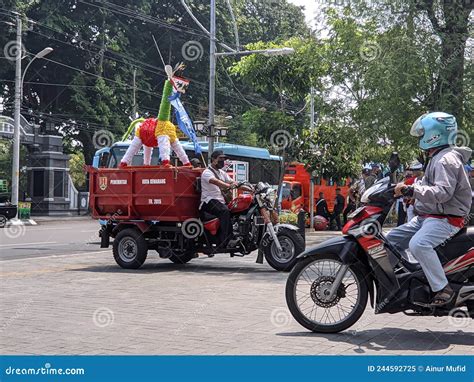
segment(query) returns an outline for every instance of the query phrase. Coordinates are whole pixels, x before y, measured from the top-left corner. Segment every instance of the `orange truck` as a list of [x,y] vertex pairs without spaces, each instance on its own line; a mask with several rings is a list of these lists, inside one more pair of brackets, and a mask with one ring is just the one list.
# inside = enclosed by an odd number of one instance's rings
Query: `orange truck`
[[[293,162],[287,166],[283,180],[281,199],[281,206],[283,210],[290,210],[294,212],[298,212],[302,209],[309,213],[310,211],[310,183],[311,175],[302,163]],[[324,192],[324,197],[327,202],[329,211],[332,212],[334,208],[334,203],[336,196],[336,188],[340,188],[342,194],[346,201],[350,186],[350,178],[339,182],[333,182],[332,180],[316,179],[314,185],[314,213],[316,216],[316,204],[320,192]]]

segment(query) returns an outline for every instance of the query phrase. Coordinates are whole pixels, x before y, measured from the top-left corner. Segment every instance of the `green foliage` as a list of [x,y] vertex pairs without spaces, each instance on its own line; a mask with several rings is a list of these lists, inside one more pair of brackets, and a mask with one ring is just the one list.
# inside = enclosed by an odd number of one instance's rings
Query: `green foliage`
[[281,41],[294,37],[305,37],[311,32],[306,24],[304,15],[300,7],[292,4],[285,0],[237,0],[232,2],[236,5],[236,16],[242,42],[245,44],[252,42],[262,41],[264,42]]
[[285,110],[288,100],[297,101],[303,101],[310,85],[318,85],[326,67],[321,60],[321,45],[313,38],[302,39],[296,37],[279,43],[267,43],[261,42],[247,45],[246,49],[255,50],[272,49],[286,47],[290,47],[295,50],[295,54],[287,56],[278,56],[252,55],[244,57],[233,66],[231,70],[232,74],[237,75],[256,90],[269,95],[278,97],[280,110]]
[[12,162],[12,146],[11,142],[0,140],[0,179],[6,179],[8,184],[11,184]]
[[[287,113],[285,99],[303,100],[312,84],[316,89],[317,132],[310,134],[307,128],[308,119],[295,118],[294,143],[289,150],[290,157],[297,158],[321,175],[341,177],[357,174],[362,163],[372,161],[385,162],[392,151],[399,151],[402,161],[407,162],[418,156],[417,140],[409,135],[409,130],[414,120],[427,111],[442,108],[449,112],[458,111],[461,126],[472,136],[472,61],[467,61],[464,81],[467,92],[461,91],[458,84],[448,91],[444,82],[444,96],[440,93],[439,82],[451,65],[457,65],[459,74],[464,72],[458,56],[454,55],[456,62],[447,62],[444,51],[445,39],[450,27],[445,26],[442,38],[429,27],[434,15],[426,16],[426,10],[416,8],[413,2],[405,5],[385,3],[372,9],[363,1],[352,7],[330,7],[326,9],[325,18],[330,32],[327,38],[319,40],[314,37],[291,39],[277,43],[260,43],[251,45],[252,50],[286,46],[295,47],[295,55],[268,59],[257,55],[248,56],[233,66],[232,72],[246,83],[266,94],[279,96],[282,103],[280,110]],[[269,123],[260,116],[252,121],[260,136],[268,137]],[[460,112],[448,94],[458,88],[458,100],[462,98],[465,113]],[[452,23],[462,22],[462,17]]]
[[294,157],[307,165],[308,171],[313,173],[317,177],[338,179],[353,176],[359,172],[362,161],[361,146],[360,138],[357,134],[357,130],[350,126],[338,124],[334,121],[328,121],[321,124],[316,131],[305,130],[300,138],[294,142],[292,148],[295,152]]
[[86,175],[83,168],[85,164],[84,156],[82,152],[77,152],[79,153],[74,153],[70,155],[69,166],[70,171],[69,172],[73,182],[74,186],[79,190],[83,190],[86,185]]
[[228,131],[228,136],[226,137],[226,141],[232,143],[240,145],[254,146],[258,146],[258,136],[254,131],[253,126],[246,123],[244,124],[241,117],[232,120],[231,124]]
[[271,111],[261,108],[258,109],[254,108],[243,114],[242,119],[242,125],[244,130],[250,130],[256,133],[258,145],[262,147],[267,147],[272,148],[272,134],[280,130],[285,130],[292,136],[296,133],[299,126],[295,122],[295,118],[280,111]]
[[[183,101],[193,119],[204,119],[207,115],[209,46],[207,37],[199,30],[178,1],[164,0],[152,1],[148,0],[103,2],[87,2],[42,0],[29,2],[12,0],[5,0],[0,7],[20,11],[38,23],[23,32],[23,42],[27,51],[33,54],[46,45],[55,49],[47,58],[56,62],[44,60],[33,64],[25,79],[23,111],[29,110],[36,123],[54,122],[66,136],[65,143],[84,153],[86,163],[90,163],[96,148],[92,139],[96,131],[106,129],[116,136],[121,136],[128,125],[132,110],[132,86],[133,70],[137,70],[136,80],[138,113],[142,116],[156,116],[161,98],[161,89],[166,76],[151,37],[155,35],[166,62],[173,65],[182,60],[188,66],[184,74],[191,79],[191,85]],[[309,30],[304,21],[304,15],[301,9],[283,0],[262,1],[252,0],[233,0],[233,9],[239,24],[240,39],[242,44],[260,40],[263,36],[270,41],[305,35]],[[236,118],[248,110],[248,103],[240,97],[235,98],[235,87],[241,88],[260,104],[267,102],[254,91],[230,80],[223,65],[231,60],[219,59],[216,95],[217,107]],[[0,96],[4,98],[7,114],[12,114],[14,66],[10,60],[0,60],[0,78],[9,80],[0,84]],[[234,34],[226,3],[217,1],[217,24],[218,40],[233,46]],[[209,18],[209,1],[195,0],[188,3],[197,17],[206,25]],[[184,44],[193,41],[201,44],[202,49],[197,60],[188,60],[183,53]],[[15,37],[15,28],[8,28],[0,36],[0,48]]]

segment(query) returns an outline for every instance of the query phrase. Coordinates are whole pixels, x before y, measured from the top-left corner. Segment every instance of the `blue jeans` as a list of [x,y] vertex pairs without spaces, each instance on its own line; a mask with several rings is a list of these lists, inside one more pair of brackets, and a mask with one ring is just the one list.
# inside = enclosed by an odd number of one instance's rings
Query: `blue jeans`
[[457,233],[461,229],[448,223],[448,219],[432,218],[425,218],[416,216],[407,223],[390,231],[387,236],[387,240],[397,247],[402,252],[409,249],[414,258],[419,262],[425,274],[433,292],[437,292],[443,289],[448,283],[446,276],[440,261],[434,248],[438,246]]

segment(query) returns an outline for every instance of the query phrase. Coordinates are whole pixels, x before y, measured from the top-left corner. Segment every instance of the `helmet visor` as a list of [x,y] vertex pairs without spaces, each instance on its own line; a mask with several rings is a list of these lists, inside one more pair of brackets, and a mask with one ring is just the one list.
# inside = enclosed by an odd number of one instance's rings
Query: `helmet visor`
[[419,138],[423,136],[425,131],[421,123],[421,122],[425,115],[423,115],[416,120],[412,126],[410,132],[411,135],[415,137],[419,137]]

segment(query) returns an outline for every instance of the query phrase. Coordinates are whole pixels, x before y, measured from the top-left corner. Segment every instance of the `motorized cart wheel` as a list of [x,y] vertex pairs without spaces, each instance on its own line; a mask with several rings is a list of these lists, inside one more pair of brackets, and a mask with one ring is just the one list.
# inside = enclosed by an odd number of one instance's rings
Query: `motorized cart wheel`
[[113,242],[113,254],[115,260],[119,266],[125,269],[137,269],[141,267],[147,258],[147,250],[148,250],[146,241],[142,233],[136,229],[132,228],[127,228],[118,233]]
[[188,251],[181,254],[172,254],[169,258],[169,260],[176,264],[185,264],[192,260],[192,259],[197,257],[197,254],[193,251]]
[[271,267],[278,271],[282,271],[289,272],[294,266],[297,260],[297,256],[304,251],[305,247],[304,239],[303,238],[298,231],[293,230],[286,228],[280,228],[277,235],[282,248],[281,254],[278,250],[274,241],[272,240],[265,243],[263,249],[266,260]]

